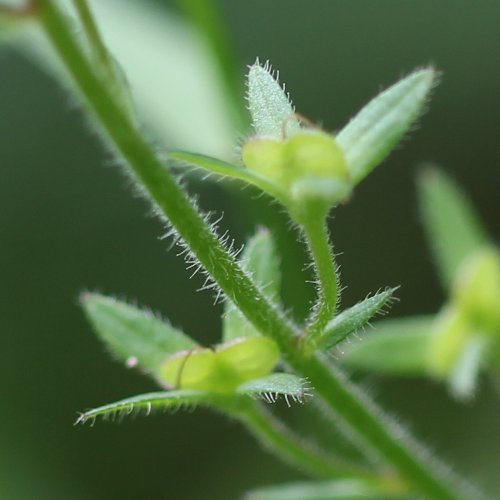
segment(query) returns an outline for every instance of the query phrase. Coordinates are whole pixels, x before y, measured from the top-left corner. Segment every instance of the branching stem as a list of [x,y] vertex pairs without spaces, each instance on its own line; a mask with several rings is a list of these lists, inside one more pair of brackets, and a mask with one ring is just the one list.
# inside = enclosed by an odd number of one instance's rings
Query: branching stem
[[[440,466],[432,459],[392,421],[384,417],[380,409],[371,401],[338,370],[328,366],[324,360],[316,355],[305,357],[297,350],[296,329],[281,313],[266,300],[229,254],[177,183],[168,169],[157,157],[150,146],[120,107],[111,93],[103,84],[82,52],[65,17],[60,11],[55,0],[38,0],[38,14],[41,24],[53,46],[111,142],[124,159],[130,172],[145,189],[158,208],[176,228],[182,238],[224,292],[256,328],[275,340],[279,346],[287,363],[300,375],[308,379],[318,395],[361,437],[373,446],[411,488],[430,499],[449,500],[465,498],[466,490],[460,479],[442,471]],[[314,228],[314,237],[323,242],[320,246],[322,254],[330,252],[327,240],[320,240]]]
[[335,314],[338,300],[338,292],[339,288],[337,271],[333,253],[329,238],[326,222],[324,218],[314,217],[304,222],[304,231],[308,247],[313,260],[317,282],[318,296],[318,301],[308,322],[309,324],[305,335],[305,339],[308,345],[314,345],[314,341],[322,334],[327,323],[332,319]]

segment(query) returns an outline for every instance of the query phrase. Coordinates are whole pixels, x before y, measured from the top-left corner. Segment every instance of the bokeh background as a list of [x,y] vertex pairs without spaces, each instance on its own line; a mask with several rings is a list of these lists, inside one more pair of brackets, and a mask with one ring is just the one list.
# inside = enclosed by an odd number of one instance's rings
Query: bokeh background
[[[0,499],[91,499],[200,498],[231,499],[252,486],[276,483],[300,477],[263,451],[237,424],[206,411],[126,420],[121,424],[99,423],[94,427],[73,427],[76,411],[156,388],[151,381],[113,361],[95,337],[76,303],[80,292],[87,288],[133,299],[157,309],[178,326],[205,343],[215,342],[219,334],[221,308],[209,293],[196,293],[201,278],[189,279],[183,263],[160,237],[164,230],[143,201],[137,198],[71,97],[43,67],[43,58],[34,63],[25,51],[5,45],[0,54]],[[271,60],[292,93],[298,111],[334,131],[379,90],[415,67],[433,63],[444,75],[420,128],[358,189],[352,202],[336,211],[331,226],[345,285],[344,306],[385,285],[402,285],[394,316],[437,311],[443,299],[418,220],[414,182],[420,161],[435,161],[465,186],[496,241],[500,235],[500,157],[499,138],[500,104],[500,30],[500,4],[497,0],[412,1],[260,0],[246,1],[222,0],[214,3],[225,22],[239,77],[256,57]],[[380,401],[461,472],[474,479],[495,499],[500,493],[500,397],[490,380],[483,380],[475,402],[465,405],[451,401],[444,388],[423,380],[393,380],[370,377],[367,381]],[[160,149],[189,143],[192,149],[206,149],[217,140],[223,145],[247,133],[244,127],[225,133],[227,110],[216,109],[217,99],[203,88],[216,81],[205,58],[190,67],[182,32],[170,51],[179,56],[178,67],[158,49],[139,53],[158,72],[142,75],[151,85],[150,99],[175,111],[164,123],[147,108],[143,117]],[[242,199],[240,189],[194,180],[190,183],[204,208],[226,213],[223,224],[241,244],[258,224],[271,224],[283,251],[284,299],[301,316],[312,297],[302,270],[303,251],[281,227],[282,218],[262,200]],[[121,36],[130,54],[141,47],[143,33],[138,29]],[[184,13],[179,3],[157,1],[157,6],[178,16],[173,29]],[[192,83],[185,96],[176,96],[176,79],[182,73]],[[117,11],[115,25],[134,26],[135,18]],[[289,411],[291,419],[301,420],[301,407]],[[134,2],[145,9],[150,2]],[[118,4],[104,1],[110,9]]]

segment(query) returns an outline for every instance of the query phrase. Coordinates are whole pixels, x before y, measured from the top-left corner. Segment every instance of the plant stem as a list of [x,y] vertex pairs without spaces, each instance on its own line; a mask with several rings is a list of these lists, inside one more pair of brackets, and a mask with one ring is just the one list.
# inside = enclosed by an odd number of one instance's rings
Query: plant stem
[[99,30],[87,1],[88,0],[73,0],[74,5],[79,17],[85,34],[92,49],[92,53],[101,68],[104,75],[114,86],[118,86],[115,75],[113,62],[100,34]]
[[264,447],[269,449],[277,455],[284,461],[314,476],[326,478],[339,477],[361,477],[373,479],[379,477],[373,472],[342,461],[333,459],[327,454],[316,446],[295,433],[263,406],[250,400],[239,413],[238,417],[258,439]]
[[327,323],[332,319],[335,314],[338,300],[338,278],[334,256],[329,239],[325,217],[310,217],[304,221],[303,226],[307,244],[312,257],[317,281],[318,293],[318,301],[308,322],[309,326],[305,334],[305,340],[307,345],[314,346],[314,343],[322,333]]
[[167,168],[156,156],[152,149],[116,102],[113,96],[94,72],[91,65],[82,52],[66,19],[57,6],[55,0],[38,0],[38,16],[47,35],[100,124],[117,150],[125,160],[129,171],[146,190],[159,209],[176,228],[181,237],[224,292],[256,328],[275,340],[280,347],[286,360],[297,373],[307,378],[324,401],[361,436],[379,450],[382,455],[414,490],[437,500],[460,499],[461,480],[444,473],[409,439],[401,433],[401,429],[388,419],[381,417],[381,411],[336,369],[327,367],[323,360],[315,356],[305,358],[296,348],[296,330],[275,307],[269,304],[224,247],[177,183]]

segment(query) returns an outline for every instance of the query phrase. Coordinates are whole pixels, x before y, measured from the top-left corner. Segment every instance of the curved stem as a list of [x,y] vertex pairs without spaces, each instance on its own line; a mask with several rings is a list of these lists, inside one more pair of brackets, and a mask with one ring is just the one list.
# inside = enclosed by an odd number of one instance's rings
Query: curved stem
[[306,358],[297,350],[295,341],[296,329],[262,295],[224,247],[177,183],[167,168],[156,156],[152,149],[117,103],[113,96],[96,75],[91,65],[82,52],[66,19],[57,6],[55,0],[38,0],[38,16],[47,35],[111,142],[124,159],[130,172],[143,186],[158,208],[171,222],[190,249],[224,292],[235,304],[255,327],[276,341],[289,365],[301,376],[308,378],[319,396],[362,437],[379,451],[384,458],[414,489],[429,498],[440,500],[462,498],[461,491],[465,491],[462,481],[449,473],[445,473],[393,422],[381,416],[382,412],[337,370],[327,367],[321,358],[313,357]]
[[314,341],[318,339],[327,324],[335,315],[338,299],[339,290],[337,270],[329,238],[326,222],[323,217],[311,217],[304,221],[303,226],[307,244],[314,263],[314,267],[317,281],[318,293],[318,302],[315,307],[309,320],[309,325],[304,339],[308,345],[314,345]]
[[238,417],[256,437],[263,446],[269,449],[284,461],[316,477],[330,478],[335,477],[351,477],[376,479],[378,476],[373,472],[333,458],[327,453],[294,432],[268,410],[261,405],[251,401],[239,412]]

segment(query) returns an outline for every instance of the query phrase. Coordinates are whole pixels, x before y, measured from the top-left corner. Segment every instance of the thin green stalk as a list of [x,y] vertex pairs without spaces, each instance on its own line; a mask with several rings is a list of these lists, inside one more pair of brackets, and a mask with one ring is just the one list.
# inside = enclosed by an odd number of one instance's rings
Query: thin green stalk
[[129,169],[155,202],[158,208],[178,230],[179,234],[225,293],[256,328],[267,334],[278,343],[286,360],[297,373],[307,378],[318,393],[340,417],[344,419],[361,436],[374,446],[412,488],[430,498],[442,500],[463,498],[459,492],[461,480],[442,473],[417,446],[401,435],[399,427],[381,417],[381,411],[362,395],[339,371],[328,368],[320,358],[314,357],[305,358],[296,349],[295,328],[288,323],[281,313],[268,303],[220,242],[190,201],[164,164],[160,162],[148,144],[127,117],[97,76],[77,43],[64,15],[60,11],[54,0],[38,0],[38,16],[47,35],[100,124],[124,159]]
[[93,55],[100,66],[106,78],[115,86],[119,86],[119,82],[116,81],[116,77],[114,69],[114,64],[106,47],[103,41],[91,10],[86,0],[73,0],[74,5],[77,12],[87,39],[92,50]]
[[316,477],[330,478],[335,477],[350,477],[375,479],[379,477],[373,472],[332,458],[324,451],[295,433],[269,411],[253,401],[249,401],[237,415],[264,447],[269,449],[284,461]]
[[334,256],[330,242],[326,222],[324,218],[316,217],[312,217],[304,222],[303,226],[307,244],[312,257],[317,281],[318,295],[318,302],[315,307],[309,320],[309,325],[304,339],[308,345],[314,346],[314,342],[320,336],[328,322],[332,319],[335,314],[338,300],[338,293],[339,289],[338,278]]

